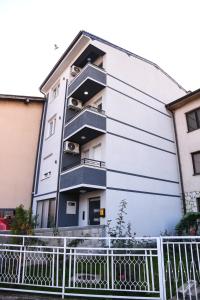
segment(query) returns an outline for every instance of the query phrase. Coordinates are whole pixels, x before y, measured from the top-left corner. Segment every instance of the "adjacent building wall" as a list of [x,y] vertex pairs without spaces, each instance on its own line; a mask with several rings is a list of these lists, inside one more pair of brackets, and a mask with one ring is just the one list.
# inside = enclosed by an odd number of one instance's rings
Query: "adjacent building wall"
[[0,134],[1,138],[0,161],[0,209],[5,208],[15,208],[22,203],[26,208],[30,208],[31,202],[31,197],[34,173],[34,170],[38,140],[43,104],[44,103],[37,101],[25,103],[23,101],[0,99]]
[[200,107],[200,95],[194,97],[193,101],[190,102],[182,106],[174,111],[177,132],[180,157],[184,188],[186,205],[186,211],[197,211],[197,203],[196,199],[200,197],[200,175],[194,175],[194,173],[191,153],[198,151],[200,151],[200,129],[195,130],[190,132],[188,132],[186,117],[186,113]]

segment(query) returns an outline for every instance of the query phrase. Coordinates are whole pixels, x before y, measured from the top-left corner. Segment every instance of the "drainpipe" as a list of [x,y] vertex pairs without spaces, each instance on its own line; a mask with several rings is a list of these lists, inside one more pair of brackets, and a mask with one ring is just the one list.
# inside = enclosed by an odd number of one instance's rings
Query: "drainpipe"
[[180,156],[180,152],[179,148],[178,139],[177,129],[175,117],[173,110],[172,113],[173,123],[174,125],[175,137],[177,149],[177,153],[179,169],[180,177],[180,181],[182,194],[183,208],[184,214],[186,214],[186,207],[185,194],[183,180],[182,170],[182,166]]
[[55,226],[58,227],[58,220],[59,202],[60,194],[59,189],[60,191],[60,179],[61,169],[61,165],[63,150],[63,144],[64,126],[65,122],[66,108],[66,101],[68,90],[68,79],[66,79],[66,84],[64,100],[63,118],[62,123],[61,135],[60,146],[59,164],[58,171],[57,189],[56,202],[56,209],[55,207],[56,212],[55,217]]
[[46,106],[46,96],[43,92],[39,91],[44,95],[44,100],[42,112],[40,125],[39,132],[38,140],[37,145],[36,156],[34,169],[34,173],[32,187],[31,200],[30,211],[31,209],[31,214],[32,216],[33,199],[35,192],[35,184],[37,168],[39,159],[38,155],[41,148],[41,146],[42,140],[41,142],[43,127],[44,129],[43,125],[45,112]]

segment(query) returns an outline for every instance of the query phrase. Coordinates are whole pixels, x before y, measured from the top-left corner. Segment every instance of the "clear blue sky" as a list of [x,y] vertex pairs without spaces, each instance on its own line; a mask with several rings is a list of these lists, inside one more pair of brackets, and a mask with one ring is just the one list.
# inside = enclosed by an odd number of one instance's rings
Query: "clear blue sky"
[[[1,40],[0,55],[0,93],[5,93],[31,95],[40,95],[38,88],[53,66],[75,36],[82,29],[88,31],[108,40],[157,63],[189,91],[200,87],[200,46],[199,37],[200,21],[199,17],[200,11],[200,0],[194,0],[100,0],[0,0],[0,36]],[[55,43],[59,46],[59,50],[54,50]]]

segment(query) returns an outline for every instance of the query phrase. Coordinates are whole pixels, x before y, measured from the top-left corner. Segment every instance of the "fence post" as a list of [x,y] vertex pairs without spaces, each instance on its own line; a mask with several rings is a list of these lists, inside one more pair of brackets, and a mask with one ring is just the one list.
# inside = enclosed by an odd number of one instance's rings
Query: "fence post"
[[161,300],[167,300],[166,297],[166,290],[165,273],[164,259],[163,244],[162,237],[158,237],[157,239],[157,243],[158,261],[158,266],[159,278],[159,282],[160,296]]
[[62,299],[64,299],[65,293],[65,280],[66,264],[66,237],[64,238],[64,242],[63,257],[63,272],[62,287]]

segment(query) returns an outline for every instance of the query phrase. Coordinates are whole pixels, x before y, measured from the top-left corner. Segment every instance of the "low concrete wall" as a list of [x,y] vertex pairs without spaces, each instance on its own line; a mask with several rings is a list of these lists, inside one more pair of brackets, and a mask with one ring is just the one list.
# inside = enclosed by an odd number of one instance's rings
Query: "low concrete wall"
[[35,235],[40,236],[55,236],[55,240],[51,240],[49,239],[48,243],[51,244],[53,243],[55,246],[56,238],[57,237],[83,237],[83,241],[82,239],[80,244],[78,241],[79,240],[69,239],[69,243],[73,246],[77,243],[82,245],[83,246],[99,247],[102,246],[102,241],[92,240],[87,240],[87,237],[105,237],[106,235],[106,226],[104,225],[96,226],[86,226],[82,227],[78,226],[70,227],[62,227],[57,229],[49,228],[45,229],[41,228],[35,229]]

